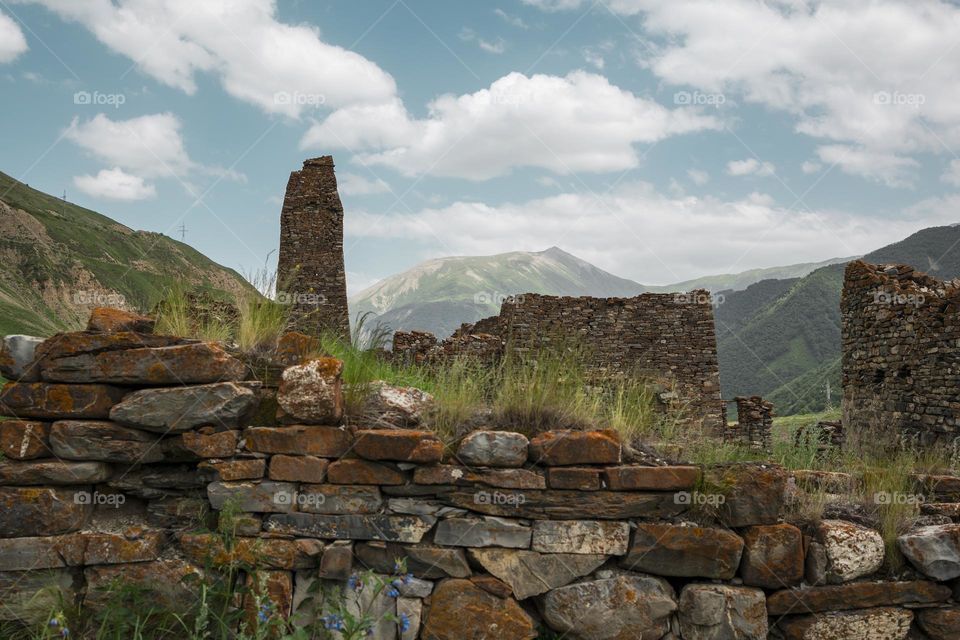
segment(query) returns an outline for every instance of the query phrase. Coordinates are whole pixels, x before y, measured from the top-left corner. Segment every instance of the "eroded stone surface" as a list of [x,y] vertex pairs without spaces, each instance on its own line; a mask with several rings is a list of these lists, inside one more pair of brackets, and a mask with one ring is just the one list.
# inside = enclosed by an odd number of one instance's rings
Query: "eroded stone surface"
[[44,422],[16,420],[0,421],[0,452],[4,457],[16,460],[27,460],[51,455],[49,441],[50,424]]
[[269,477],[273,480],[313,483],[317,484],[325,481],[329,462],[325,459],[307,455],[293,456],[279,454],[271,456],[269,467]]
[[948,525],[936,525],[918,528],[898,538],[899,549],[914,567],[925,575],[938,580],[947,580],[960,576],[960,524],[950,524]]
[[950,606],[950,607],[923,609],[916,611],[917,620],[920,627],[932,640],[954,640],[960,637],[960,606]]
[[110,410],[110,420],[136,428],[166,434],[188,431],[200,426],[211,425],[225,429],[241,426],[244,419],[252,412],[257,401],[255,393],[251,389],[229,382],[204,385],[140,390],[128,395]]
[[379,540],[395,542],[419,542],[436,521],[428,516],[397,516],[373,514],[367,515],[326,515],[303,513],[284,513],[269,516],[264,523],[264,528],[269,531],[326,539]]
[[614,490],[684,491],[694,488],[700,477],[700,467],[685,466],[644,467],[640,466],[619,466],[605,468],[604,475],[607,488]]
[[804,576],[804,563],[805,559],[802,532],[795,526],[788,524],[754,526],[743,533],[744,547],[740,569],[740,575],[745,584],[773,589],[785,588],[799,584]]
[[457,458],[466,465],[485,467],[520,467],[527,461],[529,441],[526,436],[518,433],[502,431],[475,431],[466,436],[460,443],[457,454]]
[[440,520],[433,539],[438,545],[457,547],[500,547],[526,549],[530,547],[531,539],[531,528],[518,522],[501,518],[489,517],[485,518],[449,518]]
[[885,554],[885,548],[882,538],[878,532],[849,522],[837,520],[824,520],[817,526],[817,541],[824,546],[827,557],[827,581],[834,584],[846,582],[874,573],[882,566]]
[[428,416],[434,405],[434,399],[432,395],[414,387],[402,387],[389,384],[383,381],[376,381],[368,385],[368,392],[364,401],[362,412],[370,426],[380,426],[405,428],[417,426]]
[[220,511],[229,502],[235,504],[241,511],[269,513],[286,513],[294,510],[297,494],[297,485],[293,483],[268,481],[260,482],[211,482],[207,488],[207,496],[213,508]]
[[92,512],[89,487],[65,488],[37,487],[0,487],[0,511],[3,515],[0,519],[0,537],[12,537],[58,535],[82,529]]
[[529,445],[529,458],[532,463],[548,466],[583,465],[588,464],[617,464],[621,461],[622,448],[618,434],[613,431],[582,431],[556,430],[542,433],[533,438]]
[[0,414],[23,418],[36,418],[49,420],[66,419],[107,419],[113,405],[121,400],[127,391],[117,387],[97,384],[53,384],[40,382],[30,383],[8,382],[0,392]]
[[450,485],[471,486],[475,484],[484,484],[491,487],[517,489],[546,489],[546,482],[544,476],[540,473],[531,470],[510,468],[504,469],[473,469],[465,467],[446,465],[435,465],[437,466],[421,467],[414,472],[414,482],[418,484],[437,485]]
[[323,425],[334,425],[340,422],[343,412],[342,382],[340,377],[343,366],[342,362],[333,358],[318,358],[298,365],[291,366],[284,370],[278,392],[277,399],[284,421]]
[[783,498],[787,479],[786,473],[780,466],[760,464],[730,464],[711,467],[704,470],[704,479],[702,492],[710,496],[714,495],[724,497],[719,507],[719,516],[723,524],[730,527],[742,527],[765,524],[774,524],[778,521],[784,502]]
[[667,576],[730,579],[735,575],[740,562],[744,543],[742,539],[732,532],[723,529],[655,523],[638,523],[629,552],[620,563],[622,568]]
[[50,459],[48,460],[22,461],[6,461],[0,460],[0,484],[11,485],[74,485],[95,484],[107,481],[113,473],[110,466],[101,462],[73,462]]
[[384,429],[380,430],[358,430],[354,450],[356,454],[364,458],[375,461],[386,460],[422,463],[440,462],[443,454],[443,444],[434,433],[425,431],[399,430]]
[[788,614],[798,614],[899,605],[922,605],[946,601],[952,595],[948,586],[923,581],[883,582],[872,581],[817,587],[789,589],[775,592],[769,595],[767,605],[770,616],[778,616]]
[[423,630],[423,638],[431,640],[463,640],[467,638],[499,638],[505,640],[531,640],[537,636],[533,620],[514,600],[497,598],[468,580],[452,579],[443,582],[436,588],[431,598],[431,604]]
[[531,548],[535,551],[546,553],[625,555],[629,547],[630,527],[626,522],[582,521],[556,521],[542,520],[534,523]]
[[160,439],[159,435],[123,426],[115,423],[102,421],[72,421],[64,420],[53,423],[50,436],[51,449],[57,457],[69,460],[87,460],[136,464],[154,463],[163,460],[163,451],[159,445]]
[[89,331],[105,333],[122,332],[128,331],[148,334],[153,332],[155,322],[153,318],[115,308],[103,307],[98,307],[93,309],[89,318],[86,329]]
[[833,612],[807,616],[797,616],[782,619],[778,624],[786,640],[906,640],[914,614],[909,610],[893,608],[879,608],[860,611]]
[[246,448],[254,452],[274,454],[305,455],[334,458],[343,456],[351,448],[352,438],[344,428],[298,425],[286,427],[255,427],[244,430],[243,435]]
[[764,591],[754,588],[722,585],[691,584],[684,587],[679,597],[679,618],[681,633],[684,640],[714,640],[721,639],[754,640],[767,640],[768,625]]
[[375,462],[359,459],[344,459],[331,463],[327,473],[329,482],[335,484],[386,485],[394,486],[405,484],[407,480],[406,475],[396,467],[389,464]]
[[520,600],[539,595],[548,591],[568,584],[578,578],[589,574],[602,565],[608,557],[604,555],[564,554],[540,553],[533,551],[488,548],[490,549],[471,549],[468,554],[488,572],[507,583],[511,588],[515,597]]

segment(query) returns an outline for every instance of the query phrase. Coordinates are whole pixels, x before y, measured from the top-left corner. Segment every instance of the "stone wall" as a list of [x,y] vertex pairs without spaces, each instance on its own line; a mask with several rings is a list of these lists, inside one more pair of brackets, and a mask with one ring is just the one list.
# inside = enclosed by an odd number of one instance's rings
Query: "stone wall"
[[756,450],[770,451],[772,440],[773,416],[773,404],[759,396],[735,397],[738,418],[736,424],[724,426],[724,441],[739,443]]
[[333,159],[330,155],[304,161],[302,170],[292,172],[288,182],[281,214],[281,231],[277,279],[278,299],[294,305],[297,329],[314,337],[325,330],[349,337],[349,316],[347,300],[343,248],[343,208],[338,194]]
[[847,265],[841,302],[842,344],[843,415],[848,437],[863,434],[888,438],[892,443],[904,437],[925,444],[940,442],[951,444],[956,440],[960,403],[960,283],[939,281],[906,265],[874,265],[855,260]]
[[[946,583],[960,576],[960,505],[939,503],[960,498],[960,478],[921,478],[917,484],[930,498],[927,527],[914,529],[899,540],[914,569],[904,580],[882,579],[883,543],[877,531],[842,519],[785,523],[786,498],[805,491],[841,493],[855,482],[838,474],[787,472],[772,464],[644,466],[627,463],[617,433],[553,431],[528,439],[519,433],[475,431],[459,442],[444,443],[432,432],[413,429],[352,429],[342,426],[341,364],[331,358],[306,361],[283,370],[273,412],[258,410],[260,384],[244,365],[216,345],[130,330],[145,326],[115,321],[103,330],[65,334],[43,341],[7,338],[0,356],[0,373],[12,380],[0,393],[0,448],[0,619],[49,615],[54,590],[95,610],[107,606],[101,589],[116,579],[144,588],[151,604],[190,616],[200,581],[230,565],[257,572],[269,603],[259,612],[307,625],[322,603],[310,602],[312,582],[345,586],[350,597],[349,577],[364,568],[389,577],[398,558],[410,574],[366,607],[377,621],[374,640],[493,638],[533,640],[541,627],[571,640],[642,639],[783,639],[960,638],[960,612]],[[211,530],[223,511],[230,511],[236,537],[229,546]],[[247,600],[250,624],[258,625],[256,608]],[[406,630],[394,620],[404,615]]]

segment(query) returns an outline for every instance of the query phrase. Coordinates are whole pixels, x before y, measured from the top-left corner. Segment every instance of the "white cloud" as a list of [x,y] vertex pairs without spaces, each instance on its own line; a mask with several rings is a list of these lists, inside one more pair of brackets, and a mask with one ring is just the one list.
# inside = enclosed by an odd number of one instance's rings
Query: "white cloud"
[[801,171],[805,174],[811,174],[819,172],[823,166],[821,164],[816,162],[810,161],[804,161],[801,165]]
[[958,202],[929,203],[878,224],[876,218],[826,210],[812,212],[779,206],[769,195],[756,193],[739,200],[725,201],[710,197],[668,196],[643,183],[630,183],[601,197],[588,193],[564,193],[537,199],[494,206],[481,202],[458,202],[442,208],[426,208],[413,214],[382,217],[375,213],[355,212],[345,220],[347,234],[353,237],[400,238],[435,243],[437,236],[445,240],[430,257],[455,254],[480,255],[515,250],[541,250],[555,244],[613,273],[648,284],[664,284],[712,273],[722,273],[782,264],[785,255],[798,262],[861,254],[900,239],[924,227],[954,222]]
[[22,31],[15,20],[3,13],[0,13],[0,63],[9,63],[28,50],[28,46]]
[[739,176],[754,175],[760,177],[766,177],[774,175],[776,171],[775,167],[772,163],[765,161],[762,162],[755,158],[748,158],[743,160],[733,161],[728,162],[726,169],[728,175],[735,176]]
[[369,195],[389,192],[391,187],[383,180],[379,178],[369,179],[359,175],[351,173],[341,173],[337,176],[338,188],[341,194],[346,195]]
[[335,108],[357,103],[385,101],[396,95],[396,86],[392,77],[378,66],[357,53],[323,42],[316,28],[305,24],[291,25],[277,21],[275,0],[214,0],[199,2],[192,0],[129,0],[115,4],[110,0],[19,0],[43,5],[63,18],[81,23],[110,49],[133,60],[139,70],[163,83],[192,95],[197,89],[197,75],[207,73],[218,77],[226,92],[267,112],[297,117],[322,103]]
[[826,164],[839,166],[842,171],[849,174],[862,176],[890,187],[901,188],[912,188],[914,181],[914,171],[920,164],[911,158],[901,157],[891,153],[884,153],[850,145],[825,145],[817,148],[818,157]]
[[699,186],[705,185],[710,179],[709,173],[703,170],[695,169],[688,169],[687,174],[693,183]]
[[[855,159],[844,164],[844,171],[892,186],[909,186],[910,157],[921,153],[943,154],[947,148],[960,149],[960,56],[956,55],[956,44],[960,39],[960,6],[944,0],[853,0],[821,1],[779,0],[771,2],[748,0],[609,0],[609,9],[624,15],[641,14],[646,34],[658,39],[644,57],[644,64],[667,83],[696,87],[707,92],[742,95],[744,100],[788,113],[795,119],[796,131],[822,140],[824,144],[846,145],[857,150]],[[547,10],[574,9],[587,4],[582,0],[524,0]]]
[[522,18],[516,15],[510,14],[499,8],[494,10],[494,14],[501,18],[504,22],[513,27],[525,30],[529,28]]
[[944,182],[960,188],[960,159],[955,159],[950,162],[946,171],[942,174],[941,179]]
[[107,199],[127,201],[135,201],[156,197],[156,190],[154,186],[146,183],[143,178],[125,173],[122,169],[118,168],[100,170],[96,176],[84,175],[74,177],[73,182],[83,192],[95,197]]
[[655,142],[674,135],[721,127],[716,117],[691,108],[668,109],[657,103],[614,86],[604,76],[578,71],[564,77],[513,73],[472,94],[440,96],[428,105],[428,116],[421,120],[412,118],[400,101],[375,107],[345,107],[311,128],[300,143],[303,148],[344,148],[358,153],[357,159],[364,163],[391,167],[406,175],[429,174],[482,180],[505,174],[515,167],[530,166],[545,168],[557,173],[621,171],[638,166],[641,161],[634,144]]
[[471,28],[463,28],[458,37],[465,42],[475,42],[481,49],[490,53],[501,54],[506,51],[506,42],[502,37],[498,37],[495,41],[489,41],[479,37]]

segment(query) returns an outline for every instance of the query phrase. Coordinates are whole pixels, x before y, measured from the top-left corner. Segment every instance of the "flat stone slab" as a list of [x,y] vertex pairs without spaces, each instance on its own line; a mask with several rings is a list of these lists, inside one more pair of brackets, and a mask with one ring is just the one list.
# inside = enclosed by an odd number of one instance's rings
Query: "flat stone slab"
[[435,518],[428,516],[354,515],[324,515],[304,513],[286,513],[270,515],[263,524],[266,531],[326,539],[373,540],[418,543],[436,522]]
[[330,464],[328,471],[328,482],[335,484],[380,485],[398,486],[404,484],[408,481],[405,473],[389,463],[380,463],[359,459],[342,459]]
[[34,461],[0,461],[0,484],[7,485],[77,485],[96,484],[106,482],[112,476],[112,468],[106,463],[93,461],[87,462],[79,462],[61,461],[54,459],[45,459]]
[[621,567],[635,571],[675,577],[697,577],[719,579],[730,579],[735,576],[739,565],[744,544],[743,540],[733,532],[718,528],[676,525],[665,523],[637,523],[633,541],[628,554],[620,562]]
[[701,473],[699,467],[691,466],[672,466],[654,467],[632,466],[607,467],[604,471],[606,487],[611,490],[679,491],[694,489],[697,484]]
[[583,465],[590,464],[619,464],[621,460],[622,448],[619,436],[615,431],[587,431],[555,430],[538,434],[529,443],[529,460],[535,464],[549,466]]
[[773,616],[871,608],[889,606],[930,604],[947,601],[951,596],[951,590],[948,586],[924,581],[888,582],[875,581],[826,586],[780,590],[771,594],[767,597],[767,607],[769,615]]
[[464,464],[476,467],[521,467],[528,459],[528,438],[522,434],[518,433],[501,431],[475,431],[466,436],[460,443],[456,457]]
[[33,487],[0,487],[0,511],[3,515],[0,519],[0,538],[59,535],[79,530],[86,524],[92,512],[89,487],[73,488]]
[[242,422],[254,409],[257,402],[255,391],[230,382],[203,385],[154,389],[146,389],[129,394],[109,411],[111,420],[132,427],[164,434],[188,431],[201,426],[209,425],[227,429],[243,426]]
[[913,566],[923,574],[937,580],[944,581],[960,576],[960,524],[947,524],[922,527],[913,530],[899,537],[897,541],[899,549]]
[[17,460],[26,460],[45,457],[51,455],[49,443],[50,424],[45,422],[16,420],[5,420],[0,423],[0,453],[7,458]]
[[23,418],[34,418],[51,420],[64,419],[107,419],[113,405],[121,401],[126,391],[118,387],[98,384],[53,384],[41,382],[27,383],[8,382],[0,392],[0,414]]
[[522,549],[529,549],[531,542],[531,528],[518,522],[499,518],[490,517],[486,518],[446,518],[439,521],[434,537],[434,543],[444,546],[467,547],[498,547]]
[[273,454],[308,455],[329,458],[338,458],[344,455],[350,450],[353,440],[349,432],[339,427],[296,425],[284,427],[254,427],[244,430],[243,435],[246,448],[253,452]]
[[307,455],[295,456],[281,454],[271,455],[268,474],[271,480],[301,482],[313,483],[317,484],[325,482],[329,461],[325,459]]
[[746,585],[775,589],[798,585],[804,579],[805,565],[805,552],[802,532],[795,526],[785,523],[777,525],[761,525],[749,528],[743,535],[745,544],[740,569],[740,575]]
[[207,488],[207,496],[214,510],[221,510],[228,502],[236,505],[241,511],[258,513],[287,513],[294,510],[297,496],[297,485],[293,483],[269,481],[255,482],[210,482]]
[[601,487],[601,470],[596,468],[582,467],[552,467],[547,470],[548,482],[551,489],[587,491],[598,491]]
[[472,469],[465,467],[446,465],[437,465],[426,467],[418,467],[414,473],[414,482],[418,484],[471,486],[475,484],[483,484],[492,487],[518,489],[546,489],[546,480],[542,473],[525,469]]
[[783,634],[784,640],[906,640],[914,614],[909,610],[897,608],[877,608],[860,611],[833,612],[802,616],[793,616],[780,620],[777,625]]
[[515,597],[520,600],[539,595],[556,588],[567,585],[578,578],[589,574],[598,568],[607,560],[608,556],[600,555],[538,553],[534,551],[489,548],[469,550],[470,556],[488,572],[508,584],[511,588]]
[[532,550],[545,553],[585,554],[590,555],[600,554],[621,556],[627,553],[630,540],[630,527],[628,523],[620,522],[575,520],[559,521],[540,520],[533,523]]
[[375,461],[386,460],[403,462],[430,463],[440,462],[443,455],[443,444],[433,432],[398,429],[358,430],[354,451],[360,457]]
[[586,513],[598,519],[626,520],[636,518],[658,518],[675,516],[687,510],[688,505],[677,501],[672,493],[611,492],[607,491],[586,492],[563,490],[483,490],[471,491],[458,489],[438,496],[444,503],[488,515],[535,519],[578,520]]
[[53,422],[50,437],[51,448],[57,457],[70,460],[114,462],[133,464],[145,464],[163,461],[163,455],[159,435],[146,432],[105,421],[63,421]]
[[768,622],[764,593],[761,589],[739,586],[716,584],[688,584],[683,588],[679,600],[679,620],[682,637],[686,640],[713,640],[719,638],[728,638],[742,640],[768,640]]
[[374,486],[358,486],[323,484],[302,484],[300,490],[297,501],[297,507],[300,512],[335,515],[362,514],[370,514],[377,513],[383,507],[383,499],[378,488]]
[[426,544],[409,545],[379,542],[362,542],[355,545],[356,556],[363,565],[381,573],[392,573],[396,560],[401,559],[406,560],[407,570],[416,577],[427,580],[436,580],[448,577],[469,577],[471,572],[464,549],[443,547]]

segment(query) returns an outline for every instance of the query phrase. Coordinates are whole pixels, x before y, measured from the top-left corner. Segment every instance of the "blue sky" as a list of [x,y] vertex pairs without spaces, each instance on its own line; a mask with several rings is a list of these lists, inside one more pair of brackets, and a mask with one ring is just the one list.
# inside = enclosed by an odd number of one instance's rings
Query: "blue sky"
[[219,262],[247,273],[276,262],[280,202],[287,177],[306,157],[334,154],[346,213],[346,263],[352,292],[431,257],[544,249],[555,244],[614,273],[653,285],[704,275],[863,253],[929,225],[954,223],[960,194],[960,8],[944,1],[757,0],[362,0],[202,0],[0,0],[0,87],[2,91],[0,170],[137,228],[177,235],[184,223],[187,242]]

